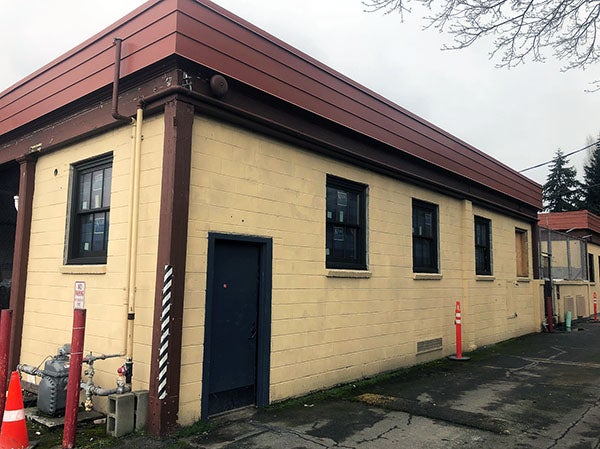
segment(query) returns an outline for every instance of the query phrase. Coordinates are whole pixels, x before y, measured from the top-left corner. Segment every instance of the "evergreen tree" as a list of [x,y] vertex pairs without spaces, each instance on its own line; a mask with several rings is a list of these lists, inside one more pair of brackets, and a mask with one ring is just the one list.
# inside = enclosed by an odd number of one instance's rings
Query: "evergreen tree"
[[584,179],[582,187],[583,197],[582,207],[597,215],[600,215],[600,141],[599,141],[589,155],[588,159],[584,167]]
[[546,210],[553,212],[560,212],[578,210],[580,203],[580,184],[576,177],[576,168],[568,166],[569,162],[561,150],[557,150],[556,154],[551,164],[547,180],[543,187],[543,198]]

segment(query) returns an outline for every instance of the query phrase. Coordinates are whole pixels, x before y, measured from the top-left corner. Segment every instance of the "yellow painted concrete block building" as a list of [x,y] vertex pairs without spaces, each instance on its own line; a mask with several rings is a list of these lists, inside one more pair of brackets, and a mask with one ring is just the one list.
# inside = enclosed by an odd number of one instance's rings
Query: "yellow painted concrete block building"
[[[90,40],[88,45],[55,61],[48,70],[58,76],[79,59],[90,61],[75,86],[66,86],[60,97],[35,74],[27,81],[41,101],[32,109],[32,98],[20,83],[0,96],[0,114],[11,114],[12,125],[0,124],[0,156],[18,199],[10,304],[17,320],[12,334],[11,363],[37,364],[70,339],[75,281],[85,281],[86,351],[124,354],[97,365],[99,384],[112,384],[115,370],[126,357],[134,362],[132,389],[150,391],[148,431],[158,434],[232,408],[265,404],[455,353],[455,304],[461,303],[464,351],[539,330],[543,317],[542,284],[539,274],[537,212],[541,205],[541,187],[464,142],[395,105],[208,2],[154,0]],[[125,36],[114,44],[123,56],[108,67],[100,55],[113,51],[112,34]],[[171,29],[157,23],[157,15],[174,18]],[[104,106],[112,94],[112,112]]]

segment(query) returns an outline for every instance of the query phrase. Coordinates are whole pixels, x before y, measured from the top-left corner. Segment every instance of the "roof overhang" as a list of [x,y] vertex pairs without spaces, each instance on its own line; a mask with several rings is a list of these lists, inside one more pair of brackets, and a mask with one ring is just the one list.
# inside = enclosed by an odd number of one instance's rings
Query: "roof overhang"
[[[526,208],[528,216],[542,207],[541,186],[477,149],[349,79],[209,1],[183,0],[152,0],[66,54],[42,68],[0,94],[0,153],[7,139],[18,139],[19,134],[32,132],[31,125],[41,123],[48,117],[69,105],[78,104],[84,109],[83,100],[100,91],[105,91],[114,81],[114,37],[122,38],[121,77],[130,78],[173,57],[181,58],[208,70],[223,74],[231,80],[294,110],[344,131],[353,139],[372,147],[383,147],[435,171],[451,173],[473,186],[510,199]],[[13,156],[7,149],[5,156]]]

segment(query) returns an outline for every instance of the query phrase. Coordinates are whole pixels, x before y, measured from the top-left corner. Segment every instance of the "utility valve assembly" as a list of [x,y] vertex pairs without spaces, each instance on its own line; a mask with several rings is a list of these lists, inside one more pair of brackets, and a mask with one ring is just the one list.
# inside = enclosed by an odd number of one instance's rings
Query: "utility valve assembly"
[[[71,344],[65,344],[58,349],[56,355],[47,358],[43,369],[24,364],[19,364],[16,369],[20,372],[41,377],[38,388],[37,407],[40,412],[53,416],[65,411],[70,360]],[[81,388],[86,392],[85,410],[89,412],[93,409],[92,395],[107,396],[113,394],[121,394],[131,391],[131,379],[133,363],[129,360],[117,369],[118,376],[115,388],[107,389],[94,385],[93,380],[95,372],[93,363],[97,360],[104,360],[108,358],[122,357],[122,354],[94,355],[90,352],[83,358],[83,362],[89,366],[83,371],[88,380],[81,380]]]
[[66,389],[68,380],[70,344],[65,344],[58,349],[57,354],[45,362],[44,369],[39,369],[29,365],[17,365],[17,371],[41,377],[39,385],[37,401],[37,408],[42,412],[49,415],[55,415],[64,410],[66,402]]

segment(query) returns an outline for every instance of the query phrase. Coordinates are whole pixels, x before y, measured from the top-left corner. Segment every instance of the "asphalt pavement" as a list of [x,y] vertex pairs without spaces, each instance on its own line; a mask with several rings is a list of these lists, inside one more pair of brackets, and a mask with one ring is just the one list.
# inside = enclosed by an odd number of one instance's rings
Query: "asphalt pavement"
[[453,362],[446,359],[405,370],[377,381],[351,385],[327,397],[308,397],[290,404],[257,410],[247,409],[217,418],[216,428],[207,433],[186,438],[186,443],[193,447],[207,449],[271,449],[354,448],[358,449],[415,448],[573,448],[600,448],[600,324],[582,320],[574,325],[570,333],[561,331],[528,335],[469,353],[470,361]]

